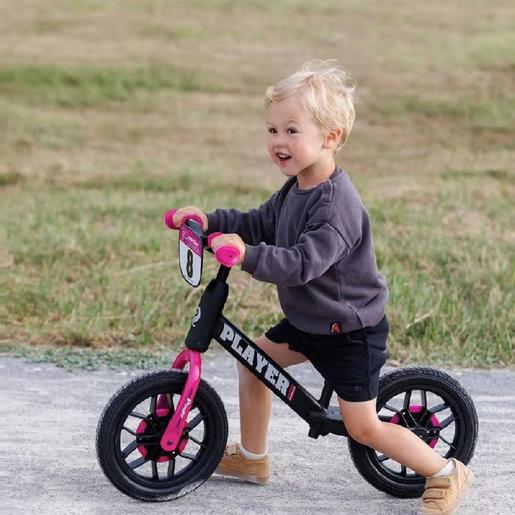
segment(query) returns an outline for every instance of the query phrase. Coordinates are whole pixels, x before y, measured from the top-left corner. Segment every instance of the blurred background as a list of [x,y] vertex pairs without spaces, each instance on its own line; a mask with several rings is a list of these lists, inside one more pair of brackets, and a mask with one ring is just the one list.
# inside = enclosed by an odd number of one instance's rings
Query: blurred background
[[[285,180],[268,159],[265,149],[263,97],[265,87],[294,72],[308,59],[337,59],[357,83],[356,126],[337,162],[348,171],[370,212],[380,270],[388,277],[391,296],[388,312],[392,328],[390,342],[392,363],[420,361],[473,366],[515,364],[513,292],[514,277],[515,7],[509,0],[429,2],[266,0],[54,0],[0,1],[0,350],[17,353],[40,352],[50,357],[77,349],[94,349],[96,357],[117,350],[119,356],[150,354],[181,345],[200,295],[181,279],[176,257],[177,236],[164,228],[161,215],[170,208],[193,203],[207,210],[222,207],[251,208],[263,202]],[[226,315],[250,335],[258,334],[281,317],[273,286],[256,282],[239,270],[233,272]],[[209,254],[205,259],[204,285],[217,268]]]

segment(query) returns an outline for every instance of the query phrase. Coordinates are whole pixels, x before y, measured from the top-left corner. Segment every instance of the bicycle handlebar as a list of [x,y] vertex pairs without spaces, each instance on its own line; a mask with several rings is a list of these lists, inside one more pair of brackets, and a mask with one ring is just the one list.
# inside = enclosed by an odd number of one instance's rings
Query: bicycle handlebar
[[[226,245],[216,250],[215,255],[216,260],[222,265],[230,268],[240,261],[240,251],[235,247]],[[166,212],[163,218],[164,222],[170,229],[179,230],[179,228],[173,221],[173,216],[178,209],[173,209]],[[195,215],[188,215],[183,221],[183,223],[189,220],[192,220],[200,224],[201,228],[203,222],[199,216]],[[207,238],[207,246],[211,247],[212,240],[223,234],[219,232],[211,233]]]
[[[179,230],[179,226],[176,226],[174,222],[173,221],[173,217],[176,212],[179,209],[172,209],[168,211],[164,215],[163,219],[165,224],[171,229],[175,230]],[[190,215],[183,221],[192,220],[193,220],[200,224],[201,228],[203,224],[203,222],[199,216],[195,215]]]

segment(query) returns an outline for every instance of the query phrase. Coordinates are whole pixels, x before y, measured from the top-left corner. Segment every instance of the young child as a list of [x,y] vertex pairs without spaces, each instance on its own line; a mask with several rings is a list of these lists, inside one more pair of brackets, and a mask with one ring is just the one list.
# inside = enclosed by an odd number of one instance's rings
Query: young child
[[[428,479],[419,514],[453,513],[473,475],[465,465],[454,459],[446,460],[409,430],[398,425],[380,421],[376,412],[379,373],[387,358],[386,343],[389,329],[384,310],[388,295],[385,278],[377,270],[368,215],[347,173],[335,165],[335,154],[346,142],[354,122],[353,88],[348,87],[346,73],[326,62],[305,63],[302,70],[268,88],[266,95],[267,148],[272,160],[289,180],[260,207],[244,213],[234,209],[218,209],[207,215],[195,206],[182,207],[174,214],[174,223],[178,226],[186,215],[195,214],[202,218],[205,231],[228,233],[212,240],[213,250],[228,244],[240,249],[242,269],[257,279],[276,284],[280,303],[286,317],[255,340],[257,344],[281,366],[286,367],[309,360],[335,390],[344,424],[353,439],[382,453]],[[262,484],[269,482],[270,468],[267,452],[267,434],[271,410],[271,391],[242,365],[238,364],[241,432],[241,443],[228,446],[216,472]]]

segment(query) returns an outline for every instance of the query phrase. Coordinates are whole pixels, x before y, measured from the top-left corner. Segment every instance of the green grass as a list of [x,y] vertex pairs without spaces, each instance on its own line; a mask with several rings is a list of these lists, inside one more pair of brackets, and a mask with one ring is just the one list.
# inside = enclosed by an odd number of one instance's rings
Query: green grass
[[513,106],[515,102],[515,96],[489,96],[480,97],[460,96],[448,99],[437,99],[411,96],[393,97],[375,106],[378,113],[383,117],[394,117],[417,116],[429,120],[438,120],[442,122],[462,122],[470,128],[487,128],[491,130],[511,130],[515,124],[515,110]]
[[[379,267],[387,276],[391,294],[388,311],[391,322],[390,353],[392,361],[484,366],[515,365],[513,310],[515,155],[515,66],[513,56],[513,2],[448,2],[440,6],[402,1],[394,11],[388,3],[291,0],[283,2],[216,0],[140,1],[58,0],[42,8],[30,0],[25,9],[5,11],[5,50],[0,50],[0,346],[0,351],[60,362],[66,366],[95,366],[125,359],[137,364],[181,345],[202,290],[190,290],[178,271],[176,234],[165,229],[161,217],[168,208],[194,203],[206,209],[256,206],[282,183],[281,175],[269,164],[264,150],[263,89],[312,58],[337,58],[358,82],[357,123],[339,161],[351,174],[371,215]],[[281,317],[274,288],[234,270],[226,315],[251,335],[258,334]],[[203,286],[217,269],[211,255],[207,255]]]
[[[384,223],[375,225],[381,267],[389,278],[390,294],[390,312],[394,329],[392,333],[392,348],[399,358],[419,361],[428,359],[433,362],[456,362],[477,366],[513,363],[515,325],[513,314],[513,291],[515,261],[512,244],[506,238],[510,230],[510,199],[501,193],[496,198],[495,208],[480,195],[484,178],[478,177],[477,184],[440,183],[439,196],[429,206],[397,201],[373,205],[374,212],[378,212]],[[396,227],[403,227],[398,238],[390,238]],[[472,221],[466,219],[473,213],[477,214]]]
[[0,188],[3,187],[16,184],[22,180],[22,176],[20,173],[16,172],[3,172],[5,173],[0,173]]
[[[231,183],[213,182],[202,191],[184,173],[176,178],[175,189],[147,187],[132,178],[125,187],[117,183],[111,188],[99,183],[97,190],[49,188],[45,192],[28,189],[9,206],[12,218],[8,225],[8,248],[14,260],[13,266],[4,270],[1,318],[8,327],[21,327],[28,340],[87,348],[126,346],[130,348],[161,347],[170,343],[179,344],[185,334],[199,297],[199,291],[190,290],[180,277],[176,256],[176,234],[165,229],[161,221],[162,213],[170,206],[183,204],[190,200],[209,209],[219,205],[251,206],[266,198],[267,192],[251,188],[246,193]],[[447,172],[438,183],[439,195],[426,204],[404,199],[370,202],[379,266],[388,276],[391,295],[389,313],[392,324],[391,355],[399,360],[428,360],[444,363],[455,362],[476,366],[513,363],[513,299],[512,292],[514,261],[510,243],[502,238],[510,229],[510,201],[501,189],[494,194],[495,203],[481,192],[487,175],[469,173],[472,178],[465,183],[460,174],[455,182]],[[235,270],[232,275],[234,284],[226,314],[250,334],[262,331],[280,316],[273,302],[273,290],[252,280],[243,273]],[[207,254],[204,284],[215,271],[215,265]],[[473,223],[465,219],[469,213],[479,213]],[[31,202],[38,206],[37,210],[25,210]],[[501,174],[499,181],[508,181],[509,177]]]
[[[7,206],[12,220],[2,220],[8,228],[8,248],[13,260],[14,275],[9,269],[0,270],[0,276],[5,287],[1,295],[0,321],[11,327],[21,326],[28,339],[86,347],[132,343],[144,345],[165,343],[169,337],[177,340],[184,335],[198,299],[198,292],[190,292],[180,277],[176,256],[176,234],[167,230],[162,222],[162,215],[170,207],[191,201],[199,203],[209,195],[211,199],[205,207],[214,207],[215,201],[230,206],[237,195],[240,204],[249,204],[253,199],[265,197],[264,192],[214,180],[203,182],[205,190],[197,188],[192,193],[193,181],[186,171],[173,182],[163,181],[163,187],[157,187],[160,181],[149,182],[148,178],[132,176],[124,184],[122,177],[109,186],[99,183],[95,189],[78,187],[71,190],[55,187],[40,191],[27,187],[25,193],[16,195],[16,201]],[[214,265],[207,256],[207,270],[213,273]],[[245,323],[247,329],[256,329],[256,322]],[[26,208],[31,204],[38,206],[34,211]],[[263,319],[258,313],[250,318]],[[180,313],[174,306],[181,306]]]
[[139,92],[157,92],[161,90],[192,91],[214,92],[220,89],[207,78],[202,78],[199,73],[175,69],[171,66],[112,68],[100,68],[81,66],[65,67],[54,65],[13,65],[0,68],[0,91],[3,95],[25,100],[35,103],[43,103],[67,107],[89,107],[111,101],[126,101]]

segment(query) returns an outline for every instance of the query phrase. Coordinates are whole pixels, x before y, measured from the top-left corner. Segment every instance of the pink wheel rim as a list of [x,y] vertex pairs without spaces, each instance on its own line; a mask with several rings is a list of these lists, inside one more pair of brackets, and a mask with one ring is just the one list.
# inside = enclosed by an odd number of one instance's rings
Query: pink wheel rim
[[[408,409],[410,413],[415,414],[419,413],[424,410],[424,407],[419,405],[410,405]],[[430,420],[433,428],[437,428],[440,427],[440,423],[438,419],[434,413]],[[390,423],[396,424],[400,424],[400,417],[397,413],[390,418]],[[434,438],[427,443],[431,448],[435,447],[438,441],[438,438]]]

